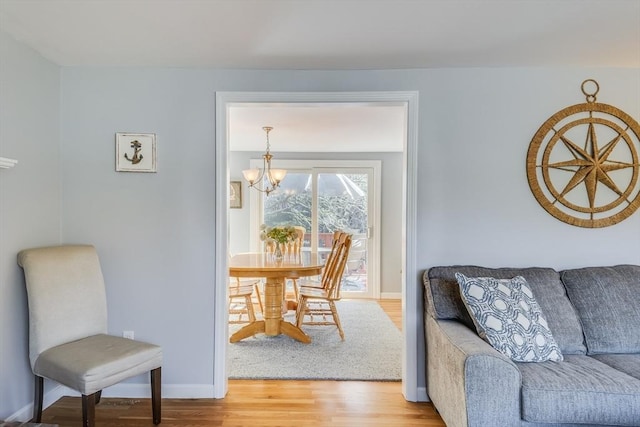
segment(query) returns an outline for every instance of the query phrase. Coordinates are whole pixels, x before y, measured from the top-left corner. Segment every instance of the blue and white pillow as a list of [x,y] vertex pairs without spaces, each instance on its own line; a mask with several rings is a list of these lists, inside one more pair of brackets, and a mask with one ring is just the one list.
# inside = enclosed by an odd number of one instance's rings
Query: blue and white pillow
[[456,272],[455,276],[458,282],[463,300],[475,324],[478,334],[498,351],[517,362],[563,361],[560,349],[552,335],[542,311],[526,281],[523,277],[517,276],[511,279],[499,279],[488,277],[469,278],[462,274]]

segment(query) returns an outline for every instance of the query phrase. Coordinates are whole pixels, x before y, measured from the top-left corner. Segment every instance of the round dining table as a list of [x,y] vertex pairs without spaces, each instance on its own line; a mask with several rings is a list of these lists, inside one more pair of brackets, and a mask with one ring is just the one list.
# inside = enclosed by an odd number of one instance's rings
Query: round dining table
[[234,333],[230,338],[231,344],[259,333],[263,333],[269,336],[275,336],[283,334],[304,343],[311,343],[311,338],[295,325],[283,319],[284,286],[285,280],[319,275],[323,267],[322,257],[313,252],[304,252],[299,255],[286,255],[278,261],[273,253],[240,253],[233,256],[229,262],[229,276],[240,278],[265,278],[263,314],[264,320],[257,320],[246,325]]

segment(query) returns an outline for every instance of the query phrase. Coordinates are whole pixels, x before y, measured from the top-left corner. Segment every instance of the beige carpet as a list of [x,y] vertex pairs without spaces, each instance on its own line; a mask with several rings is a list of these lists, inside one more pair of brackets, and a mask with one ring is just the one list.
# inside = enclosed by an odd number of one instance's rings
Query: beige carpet
[[[333,326],[303,326],[303,330],[312,338],[311,344],[304,344],[283,335],[274,337],[259,334],[236,343],[228,343],[229,379],[316,379],[401,381],[401,361],[402,339],[401,333],[378,304],[372,301],[352,300],[344,300],[336,303],[345,334],[345,340],[341,341],[337,328]],[[294,322],[294,312],[290,311],[284,319]],[[230,325],[230,333],[239,329],[243,325]]]

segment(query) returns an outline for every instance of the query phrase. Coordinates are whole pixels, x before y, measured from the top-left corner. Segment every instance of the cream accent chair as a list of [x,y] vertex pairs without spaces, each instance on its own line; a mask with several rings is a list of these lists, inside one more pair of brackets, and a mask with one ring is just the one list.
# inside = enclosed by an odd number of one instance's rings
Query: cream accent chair
[[41,422],[44,377],[57,382],[82,393],[83,426],[90,427],[95,425],[95,404],[99,402],[102,390],[123,380],[150,371],[153,424],[161,423],[161,375],[162,349],[158,346],[107,334],[107,311],[105,285],[95,247],[87,245],[69,245],[26,249],[18,254],[18,264],[24,269],[29,309],[29,354],[31,366],[35,379],[33,422]]

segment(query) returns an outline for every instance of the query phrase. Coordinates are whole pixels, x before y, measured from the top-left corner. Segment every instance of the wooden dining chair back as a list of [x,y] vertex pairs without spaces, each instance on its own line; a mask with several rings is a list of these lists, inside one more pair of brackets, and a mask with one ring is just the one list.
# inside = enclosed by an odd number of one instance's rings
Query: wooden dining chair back
[[350,251],[352,240],[352,235],[347,233],[341,232],[338,236],[338,242],[331,264],[330,268],[326,275],[323,288],[331,299],[336,300],[340,300],[341,283]]
[[306,232],[305,228],[301,226],[294,226],[296,233],[296,237],[285,244],[283,254],[293,258],[299,258],[301,254],[302,248],[304,244],[304,236]]
[[336,255],[338,254],[340,247],[344,242],[344,236],[348,234],[339,230],[334,232],[332,242],[332,246],[325,260],[323,272],[319,279],[320,280],[300,280],[296,281],[296,286],[295,291],[297,300],[298,297],[299,287],[304,287],[326,289],[330,283],[330,274],[333,270],[333,267],[336,260]]
[[131,377],[150,372],[153,424],[161,423],[161,378],[162,348],[156,345],[107,334],[107,306],[105,285],[97,253],[94,247],[89,245],[65,245],[27,249],[19,252],[17,262],[24,269],[29,313],[29,354],[31,366],[35,378],[33,422],[40,423],[42,414],[44,379],[49,379],[73,389],[82,395],[82,426],[89,427],[95,425],[95,404],[99,402],[102,390]]
[[340,298],[342,275],[343,275],[351,244],[351,235],[349,234],[340,232],[337,236],[334,247],[332,251],[332,255],[325,266],[322,277],[322,283],[324,287],[320,288],[316,287],[307,287],[303,286],[299,288],[299,292],[298,305],[296,313],[296,323],[298,327],[305,325],[335,325],[339,332],[341,339],[344,340],[344,334],[335,304]]
[[[298,257],[301,255],[302,248],[304,244],[304,236],[306,232],[305,228],[301,226],[292,226],[295,230],[296,234],[295,238],[283,244],[281,248],[283,255],[293,258]],[[273,239],[267,238],[264,244],[264,251],[268,253],[275,253],[276,243]]]

